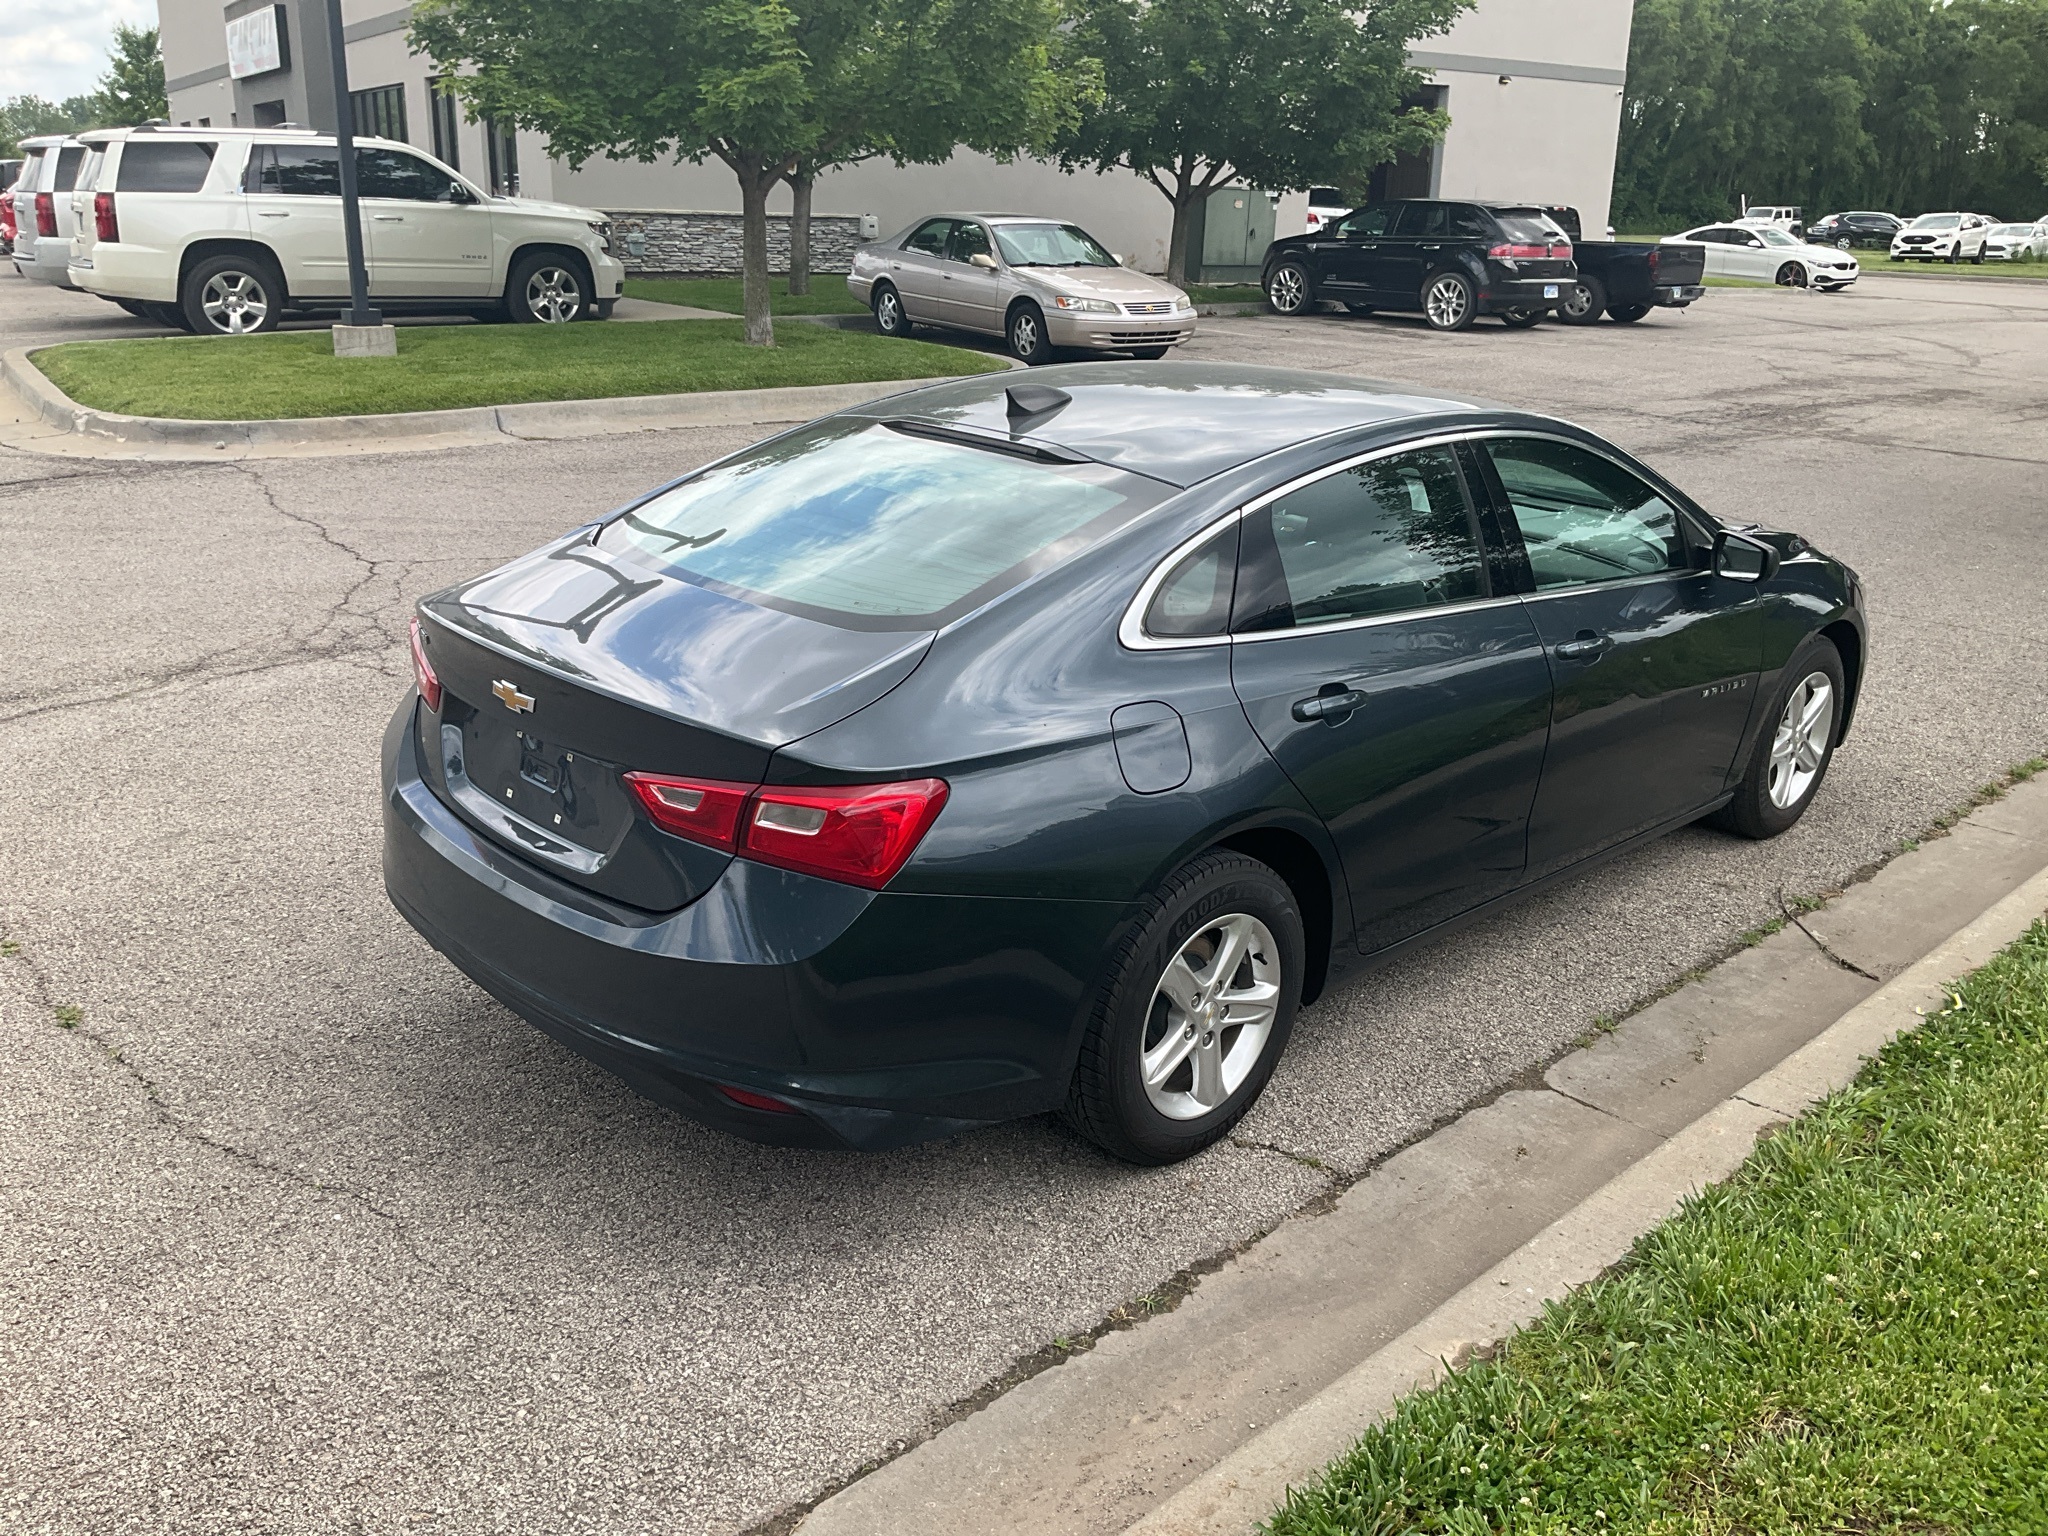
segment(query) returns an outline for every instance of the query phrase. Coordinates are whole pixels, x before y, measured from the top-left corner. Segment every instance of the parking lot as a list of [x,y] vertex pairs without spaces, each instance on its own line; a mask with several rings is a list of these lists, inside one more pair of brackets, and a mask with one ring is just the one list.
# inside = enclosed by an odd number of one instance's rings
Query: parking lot
[[[2048,740],[2048,594],[2038,574],[2048,519],[2048,284],[1868,277],[1847,295],[1715,288],[1692,312],[1626,325],[1431,335],[1416,318],[1209,319],[1185,354],[1389,378],[1560,413],[1614,438],[1723,514],[1794,528],[1859,568],[1870,592],[1873,653],[1856,729],[1806,820],[1764,845],[1689,830],[1336,989],[1304,1013],[1269,1091],[1230,1141],[1173,1169],[1116,1165],[1047,1120],[875,1157],[746,1146],[654,1107],[501,1009],[436,956],[387,906],[378,871],[377,738],[409,680],[403,633],[412,602],[758,434],[711,428],[422,453],[219,463],[125,463],[0,451],[0,761],[0,1203],[0,1526],[43,1531],[739,1531],[807,1499],[934,1424],[1020,1360],[1267,1229],[1779,914],[1781,900],[1842,884]],[[150,332],[103,304],[0,277],[3,344]]]

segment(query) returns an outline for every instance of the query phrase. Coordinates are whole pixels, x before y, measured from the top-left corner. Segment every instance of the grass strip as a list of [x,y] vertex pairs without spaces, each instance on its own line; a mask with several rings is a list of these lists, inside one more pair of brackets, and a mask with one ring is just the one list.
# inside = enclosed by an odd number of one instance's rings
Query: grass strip
[[1314,1485],[1293,1491],[1268,1528],[1277,1536],[1428,1532],[1561,1536],[1568,1532],[1715,1533],[2040,1532],[2048,1529],[2048,925],[2038,925],[1959,988],[1949,1007],[1889,1047],[1848,1087],[1760,1146],[1741,1170],[1640,1240],[1623,1266],[1559,1303],[1494,1354],[1403,1403]]
[[[738,277],[703,278],[627,278],[623,290],[625,297],[738,313],[742,310],[742,280]],[[771,314],[782,315],[865,313],[867,308],[848,294],[845,275],[815,273],[810,280],[811,293],[799,297],[788,294],[788,277],[771,277]]]
[[396,358],[335,358],[327,330],[242,337],[193,337],[72,343],[36,351],[33,362],[75,401],[94,409],[176,419],[265,420],[427,410],[502,404],[937,377],[992,371],[1003,363],[975,351],[807,325],[779,327],[773,349],[746,346],[740,321],[680,321],[642,323],[596,322],[565,326],[485,325],[399,328]]

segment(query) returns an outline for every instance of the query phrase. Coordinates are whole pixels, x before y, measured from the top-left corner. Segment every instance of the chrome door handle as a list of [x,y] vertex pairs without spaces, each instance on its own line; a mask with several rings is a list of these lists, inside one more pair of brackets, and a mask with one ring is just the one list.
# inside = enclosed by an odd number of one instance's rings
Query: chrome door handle
[[1610,636],[1582,632],[1574,640],[1563,642],[1555,646],[1555,653],[1559,658],[1576,660],[1595,658],[1614,644]]
[[1354,689],[1321,693],[1312,697],[1295,701],[1291,708],[1291,714],[1295,720],[1306,723],[1322,720],[1336,725],[1367,701],[1369,695]]
[[402,216],[394,215],[373,215],[373,220],[377,222],[403,222]]
[[259,211],[259,216],[265,218],[286,218],[290,216],[288,212],[284,211]]

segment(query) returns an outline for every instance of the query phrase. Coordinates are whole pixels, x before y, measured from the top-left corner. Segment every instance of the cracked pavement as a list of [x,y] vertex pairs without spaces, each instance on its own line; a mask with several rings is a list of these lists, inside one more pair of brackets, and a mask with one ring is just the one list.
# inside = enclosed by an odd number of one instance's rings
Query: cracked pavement
[[[757,433],[711,428],[397,455],[198,463],[91,463],[0,451],[0,750],[0,1032],[0,1526],[50,1532],[735,1532],[818,1496],[1048,1346],[1320,1201],[1368,1166],[1815,893],[1846,881],[2046,742],[2048,596],[2038,580],[2048,286],[1868,278],[1848,295],[1714,289],[1692,314],[1624,326],[1433,336],[1404,319],[1208,320],[1189,354],[1358,372],[1550,409],[1610,434],[1718,509],[1798,529],[1860,569],[1871,592],[1874,658],[1855,733],[1805,822],[1768,845],[1690,830],[1342,986],[1304,1014],[1268,1094],[1231,1141],[1173,1170],[1120,1167],[1041,1120],[876,1157],[755,1149],[658,1110],[510,1016],[436,957],[387,907],[378,875],[377,740],[407,680],[403,624],[417,596],[495,563]],[[0,328],[26,303],[19,280],[0,277]]]

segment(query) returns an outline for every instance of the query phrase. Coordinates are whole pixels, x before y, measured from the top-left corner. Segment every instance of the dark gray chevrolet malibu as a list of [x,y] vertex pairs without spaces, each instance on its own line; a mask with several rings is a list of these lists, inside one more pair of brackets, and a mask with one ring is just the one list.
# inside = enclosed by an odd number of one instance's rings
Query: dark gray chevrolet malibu
[[1165,1163],[1224,1135],[1268,1082],[1298,1009],[1345,963],[1376,959],[1640,841],[1704,816],[1751,838],[1788,828],[1810,803],[1851,720],[1867,639],[1856,575],[1794,536],[1712,516],[1652,470],[1586,431],[1546,417],[1333,376],[1191,363],[1083,364],[932,386],[809,423],[696,472],[420,606],[412,630],[416,680],[384,743],[385,874],[392,901],[434,946],[508,1007],[649,1095],[741,1136],[785,1145],[878,1148],[1053,1110],[1118,1157]]

